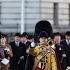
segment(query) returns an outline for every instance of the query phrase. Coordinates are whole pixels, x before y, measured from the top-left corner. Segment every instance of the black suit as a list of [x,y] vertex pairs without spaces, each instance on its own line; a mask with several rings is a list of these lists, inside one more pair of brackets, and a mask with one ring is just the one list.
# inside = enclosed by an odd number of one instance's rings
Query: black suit
[[58,44],[55,44],[56,50],[57,55],[58,53],[59,61],[61,61],[62,53],[62,46]]
[[[20,42],[18,47],[15,43],[15,41],[10,43],[12,50],[13,54],[13,58],[11,58],[11,62],[12,60],[11,64],[12,68],[11,66],[12,70],[24,70],[26,57],[26,49],[25,45]],[[24,56],[24,59],[20,60],[21,55],[22,56]]]
[[[32,55],[28,54],[27,53],[26,65],[25,66],[25,70],[32,70],[34,63],[34,57]],[[28,42],[27,40],[26,45],[27,50],[30,46],[31,49],[31,42]]]
[[57,60],[57,62],[58,70],[62,70],[61,64],[62,54],[62,46],[59,44],[55,44],[55,49]]
[[[61,52],[63,53],[62,57],[63,59],[62,60],[62,64],[63,70],[64,70],[68,67],[66,66],[70,66],[70,44],[67,44],[66,40],[65,40],[61,42],[62,48],[63,51]],[[64,56],[64,54],[65,54],[65,55]]]

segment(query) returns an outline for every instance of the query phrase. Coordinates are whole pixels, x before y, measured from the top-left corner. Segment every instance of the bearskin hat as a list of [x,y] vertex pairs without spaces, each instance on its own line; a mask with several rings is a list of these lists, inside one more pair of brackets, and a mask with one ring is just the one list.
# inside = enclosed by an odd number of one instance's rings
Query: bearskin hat
[[37,42],[38,41],[38,37],[41,31],[45,31],[48,35],[50,38],[53,32],[52,27],[49,21],[43,20],[42,20],[38,22],[35,27],[34,37],[34,41]]

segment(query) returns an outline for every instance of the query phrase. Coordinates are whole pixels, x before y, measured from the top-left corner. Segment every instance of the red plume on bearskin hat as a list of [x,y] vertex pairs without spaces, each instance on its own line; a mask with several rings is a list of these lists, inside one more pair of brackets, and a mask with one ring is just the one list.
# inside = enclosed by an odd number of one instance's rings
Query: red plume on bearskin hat
[[45,31],[48,35],[50,38],[53,32],[52,27],[49,21],[43,20],[42,20],[38,22],[35,27],[34,38],[34,39],[36,43],[38,41],[38,37],[41,31]]

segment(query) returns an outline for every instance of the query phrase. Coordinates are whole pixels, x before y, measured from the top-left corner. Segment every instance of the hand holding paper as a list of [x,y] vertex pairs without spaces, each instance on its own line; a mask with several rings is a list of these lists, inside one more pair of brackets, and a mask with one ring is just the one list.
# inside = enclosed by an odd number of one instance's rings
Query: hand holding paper
[[3,59],[2,59],[1,63],[4,63],[2,64],[7,65],[9,62],[9,60],[5,58]]

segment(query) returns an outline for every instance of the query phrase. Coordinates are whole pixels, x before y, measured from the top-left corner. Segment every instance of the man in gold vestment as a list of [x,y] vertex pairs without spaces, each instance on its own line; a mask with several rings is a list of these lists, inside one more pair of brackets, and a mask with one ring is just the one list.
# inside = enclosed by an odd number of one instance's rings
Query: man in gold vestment
[[39,43],[38,44],[34,49],[32,53],[35,57],[35,62],[34,63],[33,70],[57,70],[57,67],[56,56],[55,52],[48,43],[48,36],[46,32],[45,31],[41,31],[43,32],[40,32],[39,37]]

